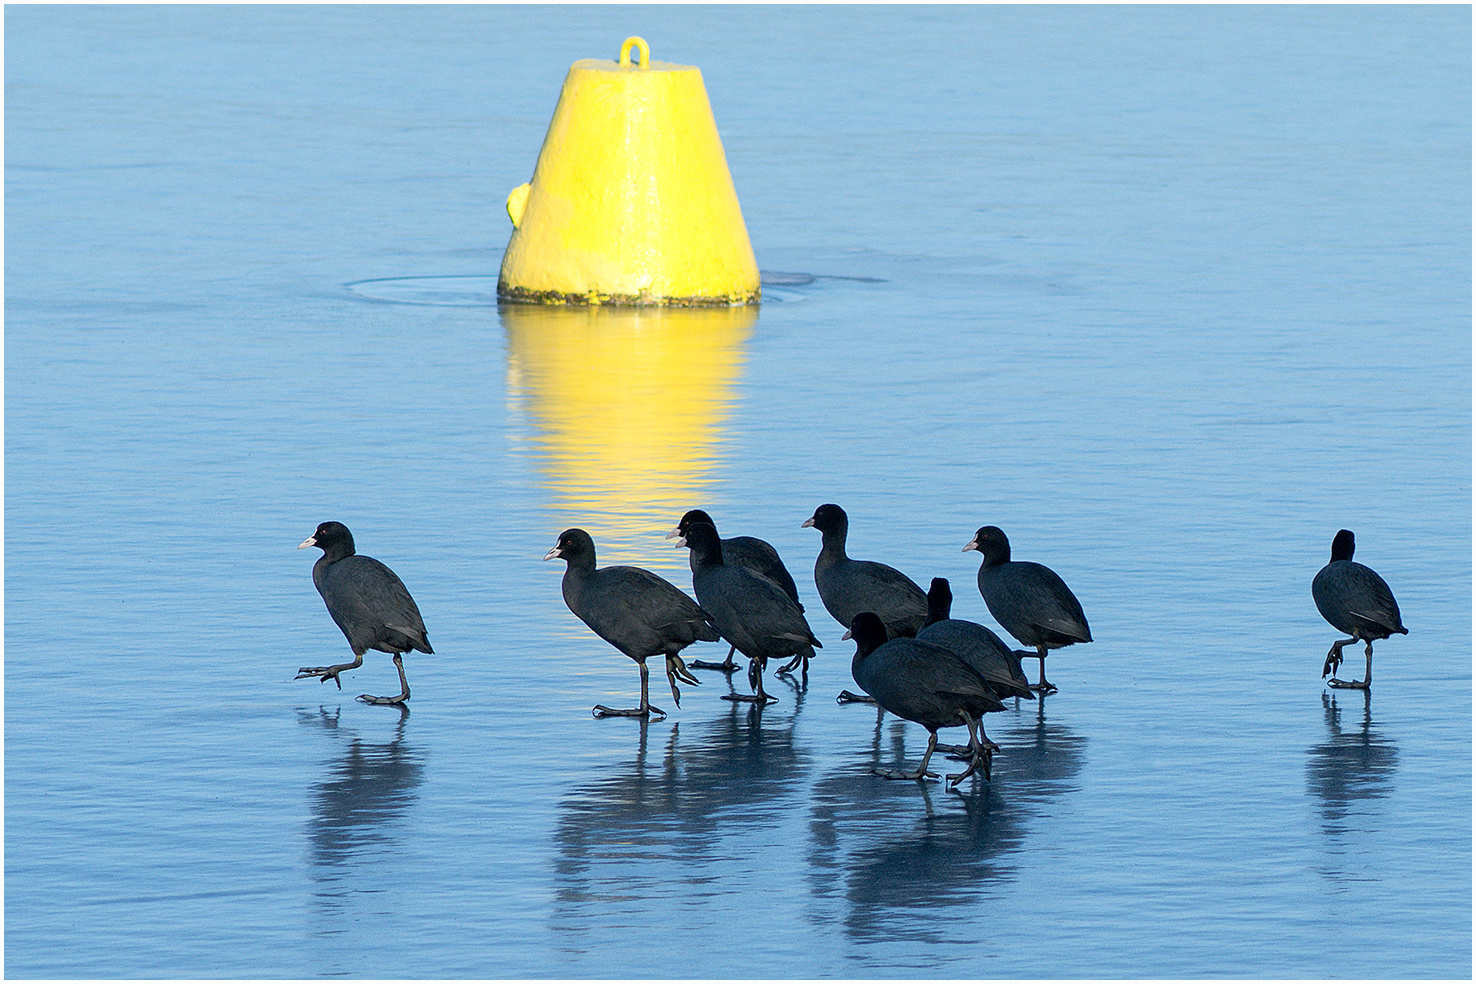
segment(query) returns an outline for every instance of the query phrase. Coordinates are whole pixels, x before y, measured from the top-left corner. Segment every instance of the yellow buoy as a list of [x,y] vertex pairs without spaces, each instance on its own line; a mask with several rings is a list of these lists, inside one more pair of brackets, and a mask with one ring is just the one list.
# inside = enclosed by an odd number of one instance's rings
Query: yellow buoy
[[567,75],[530,183],[519,186],[508,197],[507,208],[514,227],[501,267],[497,293],[506,300],[553,304],[666,306],[733,306],[759,303],[759,273],[699,68],[650,60],[647,42],[634,36],[623,43],[619,62],[589,58],[575,62]]

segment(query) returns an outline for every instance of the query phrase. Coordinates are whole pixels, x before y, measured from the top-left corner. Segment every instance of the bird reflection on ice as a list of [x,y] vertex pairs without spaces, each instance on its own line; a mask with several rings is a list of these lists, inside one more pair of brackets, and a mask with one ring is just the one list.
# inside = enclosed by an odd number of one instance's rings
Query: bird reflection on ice
[[1352,697],[1354,725],[1345,728],[1342,708],[1333,694],[1324,690],[1321,696],[1329,739],[1308,749],[1307,788],[1321,803],[1322,832],[1327,835],[1345,834],[1358,826],[1359,801],[1382,799],[1389,793],[1392,779],[1398,768],[1398,750],[1374,725],[1371,710],[1371,694],[1365,691]]
[[651,725],[641,722],[639,744],[632,761],[611,773],[577,787],[564,797],[554,837],[557,846],[555,923],[573,929],[606,919],[603,909],[627,899],[646,898],[632,909],[645,908],[650,898],[670,891],[673,884],[720,884],[727,865],[749,853],[735,848],[735,843],[783,823],[798,811],[794,800],[804,796],[805,755],[794,744],[793,716],[736,704],[729,712],[692,728],[691,723]]
[[422,758],[405,739],[405,724],[410,712],[404,708],[387,741],[368,741],[340,726],[338,710],[321,708],[315,713],[299,710],[299,724],[332,733],[342,743],[338,758],[329,764],[326,775],[311,787],[312,814],[308,836],[316,878],[329,896],[349,891],[364,857],[395,849],[399,841],[395,824],[417,800],[416,790],[423,780]]
[[1047,722],[1044,704],[1036,704],[1016,719],[995,729],[1002,750],[996,755],[992,783],[973,780],[953,792],[935,784],[871,780],[866,768],[915,758],[927,739],[922,728],[879,714],[865,764],[826,776],[815,788],[809,858],[812,893],[822,898],[842,893],[847,903],[845,929],[858,941],[881,942],[927,939],[942,943],[978,940],[973,927],[952,925],[937,916],[951,906],[968,906],[991,896],[1002,881],[1015,878],[1033,821],[1042,806],[1075,790],[1071,781],[1083,766],[1085,741],[1065,726]]
[[[995,892],[1024,865],[1030,833],[1042,812],[1075,790],[1073,778],[1083,762],[1083,740],[1032,706],[1013,721],[996,723],[1003,750],[997,758],[994,783],[968,782],[955,791],[916,782],[887,782],[870,775],[870,763],[918,753],[926,736],[922,728],[857,706],[854,751],[843,763],[819,766],[808,750],[814,736],[795,739],[797,717],[781,705],[764,710],[742,706],[708,721],[641,725],[639,744],[622,766],[572,789],[563,797],[554,837],[556,898],[552,925],[571,949],[590,955],[619,942],[615,928],[661,906],[720,924],[742,924],[756,890],[787,899],[781,906],[791,917],[835,921],[838,900],[842,930],[858,942],[880,942],[934,936],[941,941],[968,942],[974,929],[937,918],[951,906],[962,911]],[[794,845],[792,866],[755,868],[753,860],[774,842]],[[860,728],[874,730],[869,746]]]

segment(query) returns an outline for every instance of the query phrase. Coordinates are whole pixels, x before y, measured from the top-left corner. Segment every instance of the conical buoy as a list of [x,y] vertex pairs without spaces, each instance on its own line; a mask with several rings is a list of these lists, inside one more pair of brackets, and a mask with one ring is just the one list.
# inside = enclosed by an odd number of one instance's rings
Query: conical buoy
[[700,72],[696,67],[651,61],[647,42],[634,36],[623,43],[619,62],[591,58],[574,62],[567,75],[530,183],[517,187],[506,202],[514,228],[501,267],[497,293],[504,300],[550,304],[664,306],[733,306],[759,303],[760,275]]

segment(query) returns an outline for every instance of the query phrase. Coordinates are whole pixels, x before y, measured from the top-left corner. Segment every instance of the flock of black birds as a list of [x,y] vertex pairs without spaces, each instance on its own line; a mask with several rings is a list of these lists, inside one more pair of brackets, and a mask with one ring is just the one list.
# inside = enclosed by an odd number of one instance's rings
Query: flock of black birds
[[[985,625],[951,618],[952,592],[947,579],[934,578],[927,593],[896,568],[847,556],[848,517],[840,506],[826,503],[801,524],[823,536],[813,575],[822,604],[856,645],[850,671],[864,695],[841,691],[840,702],[869,702],[929,730],[929,745],[916,771],[874,770],[887,778],[922,780],[939,777],[926,768],[936,750],[969,761],[967,770],[946,777],[954,786],[974,773],[988,779],[995,745],[983,731],[983,714],[1004,709],[1004,698],[1033,699],[1057,691],[1044,677],[1047,651],[1093,640],[1080,602],[1054,570],[1038,563],[1012,560],[1008,537],[996,526],[983,526],[963,549],[981,553],[978,588],[991,614],[1010,635],[1035,652],[1013,650]],[[666,712],[650,703],[647,658],[662,655],[673,700],[680,706],[679,683],[698,684],[690,669],[736,671],[735,652],[747,657],[751,694],[725,694],[724,699],[764,705],[776,699],[764,690],[763,676],[770,660],[789,660],[776,672],[805,674],[820,640],[808,625],[794,580],[771,544],[752,536],[721,538],[709,513],[694,508],[666,535],[688,549],[695,599],[656,573],[634,566],[597,567],[594,541],[582,528],[565,530],[543,560],[564,559],[564,602],[590,629],[639,665],[642,697],[637,708],[619,709],[595,705],[594,716],[664,717]],[[342,523],[325,522],[298,547],[321,547],[312,580],[355,655],[352,663],[301,668],[296,677],[338,681],[342,672],[360,667],[367,649],[391,653],[399,674],[402,692],[396,697],[359,696],[367,703],[401,706],[410,696],[401,655],[412,650],[433,653],[418,607],[400,579],[384,563],[356,553],[352,534]],[[1362,681],[1327,680],[1331,687],[1369,689],[1374,641],[1407,633],[1389,585],[1369,567],[1353,562],[1354,534],[1341,529],[1333,540],[1330,562],[1316,574],[1311,587],[1317,609],[1331,625],[1352,637],[1335,641],[1324,662],[1323,677],[1337,673],[1345,646],[1364,641],[1368,666]],[[682,661],[681,650],[698,641],[730,643],[723,662]],[[959,725],[968,729],[966,746],[939,746],[938,730]],[[1040,659],[1039,681],[1032,685],[1021,668],[1022,657]]]

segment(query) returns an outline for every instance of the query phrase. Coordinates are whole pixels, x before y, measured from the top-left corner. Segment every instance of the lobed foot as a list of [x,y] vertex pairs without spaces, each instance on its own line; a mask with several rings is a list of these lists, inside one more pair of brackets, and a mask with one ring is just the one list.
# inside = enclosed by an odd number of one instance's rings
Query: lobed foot
[[961,781],[969,776],[977,773],[981,774],[986,781],[990,781],[992,768],[993,747],[985,749],[984,754],[971,756],[970,767],[960,774],[946,776],[952,787],[956,787]]
[[847,690],[843,690],[836,698],[838,703],[858,703],[875,704],[874,698],[864,695],[857,695]]
[[322,683],[332,679],[341,691],[341,682],[338,677],[342,671],[349,668],[345,666],[334,666],[332,667],[306,667],[300,668],[295,679],[318,677]]
[[385,706],[401,706],[408,698],[409,694],[404,694],[394,697],[384,697],[361,694],[356,699],[367,704]]
[[615,709],[602,705],[596,705],[592,710],[593,716],[597,718],[614,717],[624,717],[651,718],[655,720],[664,719],[667,715],[665,711],[653,705],[644,708],[622,709]]
[[1369,685],[1368,681],[1343,681],[1333,677],[1325,682],[1330,687],[1341,689],[1352,689],[1369,690]]
[[680,691],[677,685],[678,680],[693,686],[700,686],[700,681],[694,677],[678,655],[669,655],[666,659],[666,672],[673,699],[677,706],[680,707]]
[[687,665],[691,667],[730,673],[738,668],[734,658],[736,651],[736,646],[731,646],[724,661],[717,663],[694,660]]
[[1322,672],[1323,677],[1335,675],[1343,660],[1342,651],[1344,647],[1354,644],[1359,640],[1355,638],[1335,641],[1326,656]]
[[799,669],[802,677],[807,677],[808,667],[808,658],[798,655],[787,664],[776,671],[777,673],[786,675],[790,674],[797,668]]
[[717,671],[727,673],[731,673],[738,669],[738,665],[731,658],[723,662],[712,662],[700,660],[693,660],[686,665],[691,668]]
[[745,695],[737,694],[722,694],[721,699],[737,702],[747,702],[759,704],[764,704],[777,701],[776,697],[766,694]]
[[[951,745],[939,744],[936,748],[937,752],[942,753],[951,760],[960,761],[971,759],[977,756],[973,746],[963,745]],[[1002,747],[990,741],[983,743],[983,750],[990,755]]]
[[936,780],[940,777],[931,771],[905,772],[900,770],[876,768],[872,770],[873,774],[889,780],[907,780],[924,781],[928,779]]

